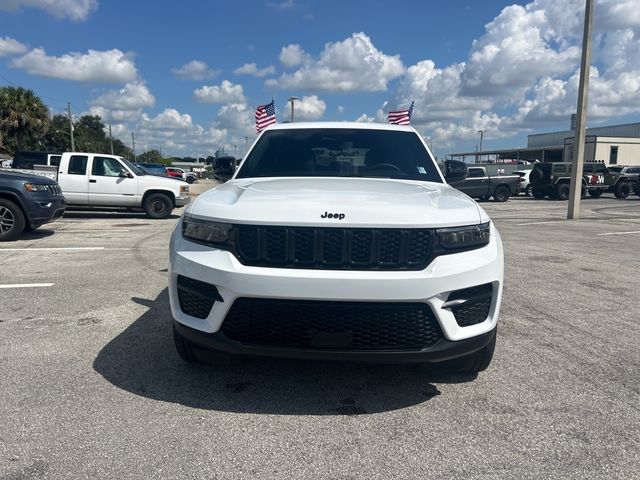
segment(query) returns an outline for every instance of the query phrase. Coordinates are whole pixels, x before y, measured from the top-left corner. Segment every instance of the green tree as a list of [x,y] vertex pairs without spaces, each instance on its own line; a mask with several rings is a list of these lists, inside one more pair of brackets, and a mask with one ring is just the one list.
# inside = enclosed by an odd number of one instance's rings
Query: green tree
[[153,149],[140,154],[136,156],[136,161],[140,163],[162,163],[163,158],[160,152],[155,149]]
[[47,131],[49,123],[48,109],[42,101],[32,90],[28,90],[21,87],[0,87],[0,150],[12,155],[18,150],[40,148],[44,135]]
[[99,116],[83,115],[74,126],[74,137],[76,149],[78,151],[97,153],[110,153],[110,148],[109,141],[105,132],[105,126]]
[[133,161],[133,154],[132,150],[123,143],[120,139],[114,138],[113,141],[113,149],[114,155],[118,155],[126,158]]
[[44,137],[42,148],[46,151],[53,152],[60,152],[71,151],[70,130],[68,116],[59,114],[52,117],[50,122],[50,126]]

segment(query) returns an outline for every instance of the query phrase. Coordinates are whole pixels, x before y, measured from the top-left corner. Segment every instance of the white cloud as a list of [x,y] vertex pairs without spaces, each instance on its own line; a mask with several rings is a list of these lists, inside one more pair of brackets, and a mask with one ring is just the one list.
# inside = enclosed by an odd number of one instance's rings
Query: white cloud
[[233,83],[227,80],[223,80],[219,86],[203,86],[195,90],[194,91],[194,98],[201,103],[216,103],[239,102],[245,102],[242,85]]
[[275,73],[275,69],[272,65],[258,70],[256,63],[247,63],[236,69],[232,72],[237,75],[251,75],[257,77],[262,77],[273,74]]
[[[415,107],[412,123],[423,133],[431,135],[435,143],[440,147],[462,141],[477,141],[479,129],[485,130],[485,140],[508,137],[519,133],[567,127],[570,114],[576,110],[580,45],[581,47],[584,0],[535,0],[524,6],[514,5],[505,8],[486,26],[484,34],[473,42],[467,61],[437,67],[432,60],[425,59],[409,67],[382,108],[383,112],[408,106],[415,99]],[[637,0],[600,0],[596,6],[593,64],[590,77],[589,118],[593,120],[613,118],[640,112],[640,11],[637,7]],[[379,110],[374,117],[363,115],[359,120],[385,121]]]
[[111,90],[91,101],[91,107],[89,113],[93,115],[99,115],[107,123],[112,122],[116,123],[136,121],[141,118],[144,108],[154,107],[155,102],[155,98],[144,83],[140,82],[129,82],[121,90]]
[[7,36],[8,37],[0,38],[0,57],[4,56],[13,55],[23,54],[28,50],[27,46],[14,39]]
[[86,54],[73,52],[57,57],[47,55],[43,48],[35,48],[23,56],[15,59],[11,63],[12,67],[26,70],[30,74],[61,79],[88,82],[113,83],[122,83],[135,80],[137,76],[137,71],[132,56],[117,49],[105,51],[88,50]]
[[253,112],[251,111],[246,103],[231,103],[222,106],[219,110],[217,116],[216,127],[223,129],[245,131],[254,128],[253,121]]
[[170,71],[177,77],[182,79],[197,80],[202,80],[212,78],[220,73],[220,70],[212,70],[204,61],[194,60],[178,68],[174,68]]
[[267,6],[280,10],[284,10],[293,9],[296,5],[294,1],[295,0],[283,0],[279,2],[269,2],[268,1]]
[[278,80],[274,79],[267,80],[266,85],[270,87],[278,87],[282,89],[303,89],[307,90],[341,92],[364,91],[383,91],[387,89],[388,82],[403,74],[404,68],[399,56],[390,56],[383,53],[376,48],[369,37],[363,33],[354,33],[352,36],[340,42],[326,44],[317,61],[309,60],[296,71],[290,74],[283,74]]
[[22,7],[35,7],[43,10],[55,17],[61,19],[68,18],[74,21],[85,21],[91,13],[97,9],[98,5],[98,0],[0,0],[0,9],[5,10],[14,11]]
[[143,114],[142,128],[154,130],[167,130],[171,131],[180,130],[189,130],[193,125],[192,117],[188,114],[182,114],[177,110],[173,108],[167,108],[162,112],[152,118],[145,114]]
[[301,46],[297,44],[291,44],[282,48],[279,55],[279,59],[282,65],[288,68],[291,68],[302,64],[303,62],[311,60],[311,57],[305,53]]
[[341,105],[338,105],[336,109],[339,114],[340,114],[344,113],[345,109],[345,107]]
[[305,96],[295,102],[294,108],[295,110],[295,121],[312,121],[317,120],[323,115],[326,110],[326,103],[315,95],[310,96]]

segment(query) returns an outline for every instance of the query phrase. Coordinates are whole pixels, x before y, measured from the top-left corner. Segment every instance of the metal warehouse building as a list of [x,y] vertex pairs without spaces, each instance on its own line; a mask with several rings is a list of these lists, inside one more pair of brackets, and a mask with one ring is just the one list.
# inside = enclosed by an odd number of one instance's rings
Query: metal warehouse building
[[[567,162],[572,161],[573,156],[574,126],[574,117],[572,117],[570,130],[528,135],[527,147],[521,148],[494,150],[485,150],[481,152],[464,152],[451,154],[447,157],[466,160],[469,156],[477,162],[494,161],[498,162],[507,161],[516,161]],[[640,165],[640,122],[591,128],[586,129],[585,161],[601,161],[608,165]]]

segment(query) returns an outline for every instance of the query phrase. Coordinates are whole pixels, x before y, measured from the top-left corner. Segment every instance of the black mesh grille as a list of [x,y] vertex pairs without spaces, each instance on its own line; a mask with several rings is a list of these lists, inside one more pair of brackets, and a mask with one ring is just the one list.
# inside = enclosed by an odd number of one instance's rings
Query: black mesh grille
[[460,299],[469,300],[461,305],[452,307],[451,310],[454,315],[459,326],[463,327],[477,324],[486,320],[489,314],[492,298],[492,293],[493,289],[491,283],[452,292],[448,297],[448,301]]
[[432,345],[442,338],[442,331],[430,308],[424,303],[377,303],[302,301],[241,298],[235,301],[227,315],[221,329],[226,336],[243,344],[286,348],[344,350],[420,350]]
[[223,301],[219,293],[215,286],[201,281],[179,275],[177,278],[177,284],[178,296],[181,310],[188,315],[202,319],[207,318],[216,300]]
[[353,229],[265,226],[236,226],[235,231],[235,245],[239,259],[244,265],[286,268],[338,269],[369,270],[420,270],[426,268],[431,258],[433,236],[429,229],[408,229],[404,230],[384,229]]

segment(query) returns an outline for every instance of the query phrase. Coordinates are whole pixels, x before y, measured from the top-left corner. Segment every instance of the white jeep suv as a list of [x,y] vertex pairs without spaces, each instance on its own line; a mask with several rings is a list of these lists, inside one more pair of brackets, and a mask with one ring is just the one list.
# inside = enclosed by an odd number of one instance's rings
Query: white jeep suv
[[[299,358],[391,362],[443,362],[467,373],[476,373],[488,367],[494,351],[503,277],[503,252],[499,234],[483,209],[467,196],[447,184],[420,135],[412,127],[378,124],[346,123],[297,123],[272,126],[261,133],[230,181],[199,196],[185,211],[171,238],[169,290],[177,352],[185,361],[196,361],[199,350],[209,350],[209,358],[227,359],[238,354]],[[463,176],[466,168],[456,163],[449,173]]]

